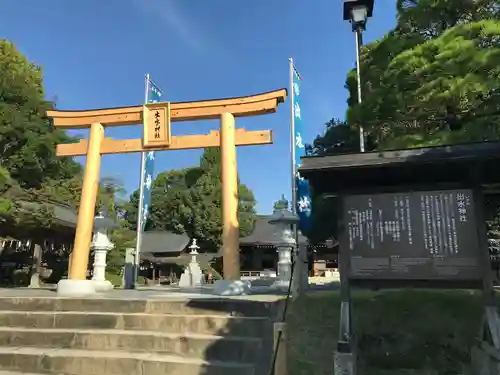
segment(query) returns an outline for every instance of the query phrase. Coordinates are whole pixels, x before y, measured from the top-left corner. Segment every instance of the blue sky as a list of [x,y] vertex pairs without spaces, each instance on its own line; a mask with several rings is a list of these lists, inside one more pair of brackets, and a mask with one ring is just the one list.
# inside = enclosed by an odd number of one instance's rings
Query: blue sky
[[[56,0],[35,1],[23,0],[3,0],[0,14],[1,36],[11,40],[31,60],[44,67],[47,97],[56,99],[59,109],[87,109],[142,104],[144,97],[144,75],[148,72],[170,101],[186,101],[250,95],[288,86],[288,58],[292,56],[303,79],[301,90],[301,113],[306,131],[303,137],[308,142],[323,131],[324,123],[333,117],[345,118],[347,92],[344,87],[346,72],[355,65],[355,40],[349,24],[342,21],[342,0],[261,0],[245,1],[223,0],[89,0],[82,1]],[[274,145],[238,147],[238,165],[241,181],[252,189],[258,202],[258,213],[270,213],[273,203],[283,193],[290,199],[289,100],[274,114],[237,120],[237,126],[251,130],[272,129],[274,138]],[[118,154],[103,156],[101,176],[122,180],[129,194],[139,185],[140,154]],[[377,39],[395,25],[395,0],[378,0],[365,35],[365,42]],[[156,159],[156,172],[197,165],[201,150],[160,152]],[[217,121],[173,123],[174,135],[204,133],[219,127]],[[107,129],[106,136],[121,139],[141,137],[142,126]]]

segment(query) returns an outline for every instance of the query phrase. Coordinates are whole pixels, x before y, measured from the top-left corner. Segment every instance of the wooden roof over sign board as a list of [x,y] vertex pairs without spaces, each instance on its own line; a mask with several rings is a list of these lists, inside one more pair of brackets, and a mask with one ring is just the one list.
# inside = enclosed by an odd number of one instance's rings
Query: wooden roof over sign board
[[425,184],[430,187],[449,183],[470,184],[473,178],[486,186],[500,185],[500,142],[481,142],[476,143],[398,150],[307,157],[302,158],[302,165],[299,169],[300,174],[310,181],[315,193],[319,194],[348,192],[353,189],[361,189],[365,187],[404,186],[417,186]]

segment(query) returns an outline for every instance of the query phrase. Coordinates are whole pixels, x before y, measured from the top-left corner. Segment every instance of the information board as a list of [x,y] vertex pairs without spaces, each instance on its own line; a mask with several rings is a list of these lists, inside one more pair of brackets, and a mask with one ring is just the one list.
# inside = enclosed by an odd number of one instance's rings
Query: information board
[[429,191],[404,193],[345,196],[343,202],[344,225],[341,237],[341,253],[349,255],[348,277],[354,279],[378,279],[458,280],[480,280],[482,276],[481,260],[472,190],[459,190]]

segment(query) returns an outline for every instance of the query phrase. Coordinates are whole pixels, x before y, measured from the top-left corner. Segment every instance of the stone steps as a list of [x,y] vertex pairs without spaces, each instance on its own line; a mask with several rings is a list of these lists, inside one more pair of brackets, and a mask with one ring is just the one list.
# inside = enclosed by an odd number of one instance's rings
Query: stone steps
[[43,375],[39,373],[22,373],[15,371],[1,371],[0,369],[0,375]]
[[85,350],[70,349],[35,348],[19,347],[0,347],[0,365],[2,369],[27,373],[38,372],[44,374],[89,375],[188,375],[256,375],[253,364],[213,361],[208,361],[201,359],[187,358],[155,353],[143,353],[120,351],[106,351],[102,352]]
[[265,323],[269,320],[265,318],[251,317],[247,318],[216,315],[193,315],[130,313],[71,312],[23,311],[0,311],[0,327],[49,328],[56,328],[111,329],[158,331],[176,333],[193,333],[219,335],[226,333],[233,336],[254,337],[261,337],[268,328]]
[[267,372],[272,349],[272,321],[278,310],[271,303],[240,300],[148,300],[39,298],[28,297],[16,298],[0,298],[0,375],[44,374],[65,375],[256,375]]
[[38,298],[34,297],[0,297],[0,310],[11,311],[44,311],[73,312],[84,311],[88,312],[135,313],[191,315],[200,315],[204,314],[213,315],[255,317],[270,316],[273,306],[273,302],[250,301],[246,300],[215,298],[186,300],[170,298],[166,300],[126,300],[115,298],[82,298],[78,299],[51,297]]
[[251,363],[257,362],[261,347],[261,339],[250,337],[220,336],[196,334],[183,334],[152,331],[108,330],[90,329],[44,329],[34,328],[0,327],[0,348],[9,346],[20,347],[51,348],[69,348],[83,350],[112,351],[126,351],[140,353],[152,353],[165,354],[188,358],[203,358],[210,361],[225,361]]

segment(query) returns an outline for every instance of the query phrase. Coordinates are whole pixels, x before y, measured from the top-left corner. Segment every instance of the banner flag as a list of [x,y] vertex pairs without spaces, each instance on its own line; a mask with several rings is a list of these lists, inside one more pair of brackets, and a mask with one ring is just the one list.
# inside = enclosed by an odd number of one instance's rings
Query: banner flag
[[303,139],[303,133],[304,125],[302,121],[300,105],[300,94],[301,96],[300,84],[301,78],[291,60],[293,73],[292,84],[292,89],[293,97],[292,104],[294,144],[294,154],[295,158],[294,162],[296,205],[296,212],[300,220],[298,225],[300,230],[304,231],[310,228],[311,224],[311,202],[310,189],[308,181],[301,177],[298,169],[301,164],[301,157],[306,156],[306,151]]
[[[155,151],[144,152],[141,175],[141,186],[140,190],[141,194],[140,200],[141,204],[138,214],[138,222],[140,219],[140,230],[144,231],[151,205],[151,190],[154,173],[154,169]],[[150,79],[148,74],[146,77],[146,94],[145,103],[155,103],[161,101],[162,92]]]

